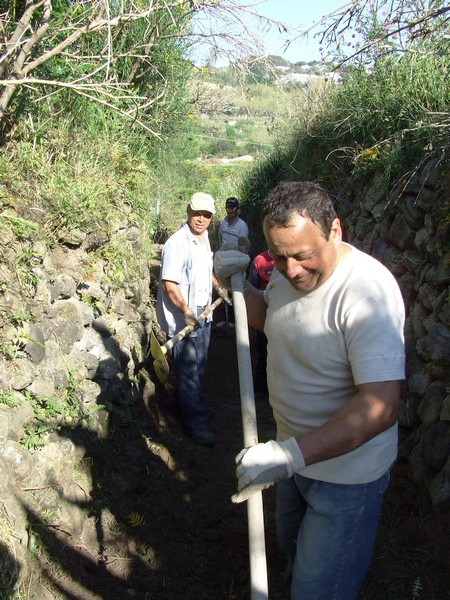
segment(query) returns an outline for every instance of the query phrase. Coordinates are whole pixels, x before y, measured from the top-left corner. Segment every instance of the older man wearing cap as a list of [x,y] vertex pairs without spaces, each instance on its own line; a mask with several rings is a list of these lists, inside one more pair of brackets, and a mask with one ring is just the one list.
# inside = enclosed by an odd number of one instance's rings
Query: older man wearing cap
[[187,207],[187,222],[168,239],[163,248],[156,308],[159,325],[171,338],[187,324],[195,326],[196,330],[172,347],[172,356],[176,371],[177,400],[182,420],[187,433],[196,443],[206,446],[213,446],[215,437],[206,424],[212,412],[202,393],[202,387],[210,338],[212,314],[200,322],[196,318],[211,302],[213,287],[225,301],[229,301],[228,294],[220,285],[213,273],[213,259],[207,231],[215,210],[214,200],[211,195],[200,192],[192,196]]
[[224,243],[238,245],[238,238],[241,237],[249,238],[249,230],[247,225],[239,216],[239,200],[235,197],[230,197],[226,199],[225,207],[227,215],[220,223],[218,229],[218,233],[219,249]]

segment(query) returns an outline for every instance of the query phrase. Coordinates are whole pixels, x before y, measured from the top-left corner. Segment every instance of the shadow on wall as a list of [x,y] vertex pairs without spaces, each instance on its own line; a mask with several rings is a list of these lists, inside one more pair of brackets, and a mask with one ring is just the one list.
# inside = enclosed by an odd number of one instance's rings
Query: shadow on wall
[[19,568],[18,563],[12,555],[6,543],[0,542],[0,598],[3,600],[8,600],[15,597],[15,586],[18,578]]
[[[177,597],[177,580],[172,582],[172,572],[168,565],[173,563],[174,552],[180,552],[180,565],[186,562],[184,544],[181,548],[178,540],[173,546],[169,539],[161,546],[161,530],[169,531],[173,524],[174,513],[167,509],[166,497],[172,495],[179,499],[178,513],[190,515],[190,483],[176,475],[187,468],[191,457],[181,455],[161,432],[162,421],[167,418],[151,400],[156,390],[146,370],[146,362],[139,364],[130,381],[127,368],[129,357],[117,346],[113,353],[115,360],[104,361],[95,380],[102,387],[97,403],[108,406],[108,422],[100,434],[93,429],[79,425],[74,427],[64,426],[54,435],[71,440],[84,457],[77,469],[86,476],[76,491],[72,483],[66,490],[58,480],[49,480],[45,490],[30,491],[37,503],[29,502],[30,490],[23,490],[20,499],[27,513],[35,560],[44,587],[71,600],[83,600],[94,597],[105,600],[122,600],[127,597],[147,598],[149,588],[160,598]],[[41,510],[38,494],[47,495],[50,491],[54,496],[55,512]],[[15,573],[14,560],[8,556],[10,562],[4,573]],[[13,593],[16,579],[12,578],[7,584]],[[120,355],[120,371],[116,362]],[[112,369],[118,372],[110,378]],[[109,372],[108,380],[101,376]]]

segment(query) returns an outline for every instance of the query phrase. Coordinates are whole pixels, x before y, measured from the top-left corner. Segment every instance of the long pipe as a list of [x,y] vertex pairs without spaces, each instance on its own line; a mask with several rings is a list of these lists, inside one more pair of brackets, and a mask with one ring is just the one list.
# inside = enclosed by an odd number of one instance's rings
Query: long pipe
[[[243,294],[244,290],[241,272],[231,276],[233,304],[235,317],[235,328],[238,364],[240,388],[244,448],[258,443],[257,425],[256,418],[249,338],[246,307]],[[250,496],[247,502],[247,510],[249,537],[250,577],[251,575],[251,600],[268,600],[268,588],[263,509],[262,493],[258,492]]]

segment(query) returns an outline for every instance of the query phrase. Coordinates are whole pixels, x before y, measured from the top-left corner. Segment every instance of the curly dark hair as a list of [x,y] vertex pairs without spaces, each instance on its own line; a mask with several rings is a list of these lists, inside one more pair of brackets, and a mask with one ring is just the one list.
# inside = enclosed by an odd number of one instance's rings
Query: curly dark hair
[[261,219],[263,224],[267,224],[270,227],[279,227],[286,226],[296,214],[309,219],[320,228],[325,238],[329,238],[333,221],[337,216],[330,194],[318,185],[310,182],[280,182],[267,196],[263,202]]

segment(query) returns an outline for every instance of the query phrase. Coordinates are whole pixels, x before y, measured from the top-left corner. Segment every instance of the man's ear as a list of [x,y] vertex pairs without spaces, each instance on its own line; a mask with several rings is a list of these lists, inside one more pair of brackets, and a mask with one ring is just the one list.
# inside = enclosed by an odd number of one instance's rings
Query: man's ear
[[341,225],[340,220],[339,218],[335,218],[332,223],[329,238],[337,241],[340,242],[342,241],[342,229]]

